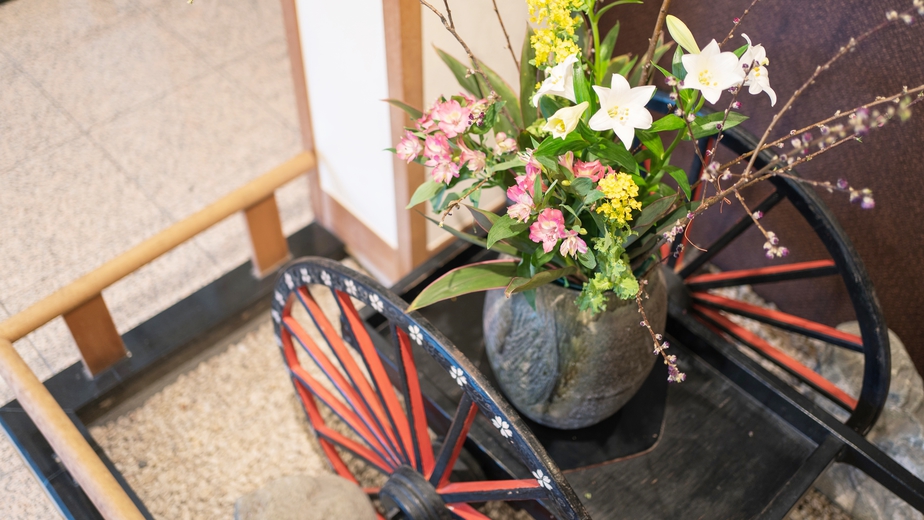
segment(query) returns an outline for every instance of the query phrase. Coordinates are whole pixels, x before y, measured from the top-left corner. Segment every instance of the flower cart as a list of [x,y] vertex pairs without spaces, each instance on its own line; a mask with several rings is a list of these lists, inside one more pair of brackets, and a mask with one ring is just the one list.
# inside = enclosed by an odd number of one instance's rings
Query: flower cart
[[[829,256],[812,261],[714,273],[702,269],[712,258],[740,238],[754,223],[747,215],[729,227],[697,257],[670,259],[662,269],[668,285],[669,305],[666,334],[688,379],[682,384],[669,384],[666,365],[657,365],[634,398],[615,415],[592,427],[561,431],[526,420],[495,390],[481,335],[483,293],[472,293],[409,313],[405,301],[376,282],[326,259],[307,258],[291,263],[277,279],[272,310],[278,338],[297,391],[332,468],[343,477],[356,481],[350,467],[365,466],[381,473],[385,485],[367,489],[387,518],[487,518],[473,506],[489,501],[508,501],[540,518],[782,518],[832,462],[854,464],[918,510],[924,511],[924,483],[864,438],[882,410],[889,388],[889,346],[881,311],[862,264],[837,223],[815,193],[792,179],[774,178],[772,191],[754,210],[766,213],[787,205],[798,212],[824,245]],[[862,334],[857,337],[803,318],[713,294],[711,288],[782,283],[819,277],[838,277],[847,288]],[[865,363],[862,391],[853,397],[728,318],[737,315],[862,354]],[[460,245],[428,263],[394,288],[410,300],[430,281],[463,265],[497,256],[479,247]],[[324,317],[311,292],[320,290],[333,290],[341,315]],[[726,134],[722,144],[741,154],[756,143],[753,137],[735,129]],[[311,375],[300,362],[296,350],[303,349],[329,380]],[[759,364],[754,357],[765,358],[793,377],[788,381]],[[305,331],[315,325],[328,343],[322,349]],[[311,318],[307,324],[295,318],[294,307],[303,307]],[[701,174],[702,164],[695,160],[689,171],[692,182]],[[350,297],[367,304],[359,313]],[[352,456],[354,466],[344,463],[343,452]],[[340,321],[342,336],[331,324]]]

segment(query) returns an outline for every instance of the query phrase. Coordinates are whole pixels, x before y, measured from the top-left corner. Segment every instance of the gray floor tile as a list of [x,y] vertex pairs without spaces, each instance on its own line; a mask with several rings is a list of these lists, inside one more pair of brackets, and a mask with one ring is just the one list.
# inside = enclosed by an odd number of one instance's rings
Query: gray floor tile
[[[3,203],[0,207],[0,243],[17,245],[12,256],[0,255],[0,272],[17,274],[0,278],[0,297],[21,302],[23,298],[16,295],[26,290],[46,294],[56,289],[41,281],[51,276],[63,275],[66,282],[102,264],[167,224],[167,218],[88,138],[82,137],[21,163],[3,175]],[[38,291],[32,290],[35,284],[43,284]]]
[[156,22],[145,12],[128,17],[87,37],[78,45],[65,47],[20,64],[23,69],[40,83],[46,92],[84,128],[109,119],[131,108],[157,97],[211,69],[183,42]]
[[[14,347],[19,354],[39,379],[44,380],[50,377],[54,373],[48,363],[39,352],[34,345],[30,338],[27,337],[15,342]],[[0,378],[0,405],[6,404],[14,398],[12,390],[2,378]],[[4,321],[10,316],[6,309],[6,304],[0,307],[0,321]],[[2,465],[0,465],[0,473],[3,473]]]
[[155,203],[164,208],[176,219],[185,217],[290,158],[300,150],[298,134],[271,115],[223,75],[215,72],[177,90],[169,95],[93,130],[90,135],[105,148]]
[[14,0],[0,4],[0,48],[9,53],[22,63],[51,52],[58,52],[63,48],[73,45],[80,39],[112,25],[125,17],[138,12],[137,8],[131,0],[86,1],[36,0]]
[[[27,76],[18,70],[10,59],[0,52],[0,137],[0,172],[10,169],[17,163],[43,150],[76,137],[80,134],[80,130],[67,115],[61,112]],[[4,13],[0,4],[0,20],[3,20]],[[0,194],[5,181],[0,177]],[[0,28],[1,35],[4,29]]]
[[20,462],[20,468],[0,476],[0,496],[5,497],[15,496],[14,500],[5,499],[0,500],[0,518],[7,520],[34,520],[57,519],[63,518],[48,498],[43,489],[29,470]]
[[222,70],[238,84],[256,97],[258,101],[276,113],[293,129],[299,129],[299,123],[292,83],[292,79],[287,46],[284,38],[280,36],[239,59],[231,61],[223,66]]
[[182,1],[138,0],[164,24],[206,56],[213,65],[220,65],[239,57],[284,33],[280,2],[273,0],[196,0],[191,4]]

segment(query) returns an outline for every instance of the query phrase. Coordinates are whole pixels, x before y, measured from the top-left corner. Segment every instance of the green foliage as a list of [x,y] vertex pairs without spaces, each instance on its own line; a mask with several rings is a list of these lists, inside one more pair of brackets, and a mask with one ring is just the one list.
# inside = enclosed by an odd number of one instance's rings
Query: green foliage
[[408,305],[408,310],[415,310],[437,302],[457,297],[466,294],[493,289],[505,289],[516,276],[517,272],[517,265],[515,261],[502,260],[471,264],[452,270],[429,285]]

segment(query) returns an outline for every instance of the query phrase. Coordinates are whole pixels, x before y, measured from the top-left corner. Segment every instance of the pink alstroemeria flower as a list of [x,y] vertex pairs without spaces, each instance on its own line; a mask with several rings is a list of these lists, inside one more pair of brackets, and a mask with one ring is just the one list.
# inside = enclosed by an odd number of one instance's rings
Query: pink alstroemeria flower
[[511,137],[509,137],[503,132],[497,132],[495,136],[496,144],[494,149],[495,153],[499,155],[510,152],[517,152],[517,145],[516,140]]
[[471,110],[461,106],[459,102],[454,100],[450,100],[440,104],[434,111],[433,116],[439,123],[439,127],[449,138],[453,138],[462,133],[467,129],[470,123],[470,118]]
[[435,166],[431,172],[431,178],[437,182],[442,182],[448,185],[453,178],[459,177],[459,172],[461,167],[460,164],[450,161],[444,161]]
[[578,232],[574,230],[566,230],[563,237],[564,239],[560,248],[560,254],[563,256],[568,256],[577,257],[577,253],[583,254],[587,252],[587,244],[578,236]]
[[530,226],[530,230],[529,239],[537,243],[541,242],[543,246],[543,250],[547,253],[553,250],[565,231],[565,227],[563,215],[561,211],[553,208],[545,208],[539,215],[537,221]]
[[420,142],[419,138],[410,131],[406,131],[405,137],[400,141],[396,147],[396,154],[400,159],[409,163],[416,159],[419,154],[423,151],[423,147]]
[[472,150],[466,147],[460,138],[458,145],[461,151],[460,159],[460,163],[466,165],[471,172],[476,173],[485,169],[486,165],[486,156],[484,153],[477,150]]
[[559,157],[558,163],[565,168],[573,173],[574,152],[569,151]]
[[451,149],[446,135],[437,133],[426,137],[423,152],[424,157],[428,159],[425,164],[428,166],[434,167],[440,164],[451,160]]
[[510,217],[519,221],[524,222],[528,220],[531,214],[534,204],[531,194],[524,189],[520,184],[509,187],[507,191],[507,197],[515,203],[511,205],[507,208],[507,213]]
[[601,179],[606,171],[606,168],[597,160],[590,162],[584,162],[577,160],[574,165],[573,172],[576,177],[585,177],[590,179],[596,183]]

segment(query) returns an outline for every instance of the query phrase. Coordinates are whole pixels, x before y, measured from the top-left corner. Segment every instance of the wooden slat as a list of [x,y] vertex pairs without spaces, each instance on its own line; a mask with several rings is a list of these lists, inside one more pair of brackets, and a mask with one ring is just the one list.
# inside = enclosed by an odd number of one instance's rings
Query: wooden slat
[[302,153],[229,194],[200,211],[160,232],[54,293],[0,324],[0,336],[12,342],[21,338],[60,315],[66,314],[94,297],[112,284],[231,215],[252,206],[265,199],[278,188],[314,167],[316,163],[314,153]]
[[124,490],[45,387],[29,368],[8,340],[0,338],[0,373],[7,382],[18,401],[67,468],[71,475],[105,519],[142,520],[143,516]]
[[267,198],[244,210],[249,232],[255,275],[261,278],[273,273],[276,269],[290,259],[291,255],[283,229],[275,196],[271,194]]
[[63,316],[66,323],[80,351],[84,363],[91,375],[95,376],[125,357],[127,352],[121,337],[114,324],[105,302],[101,294],[97,294],[95,297]]

